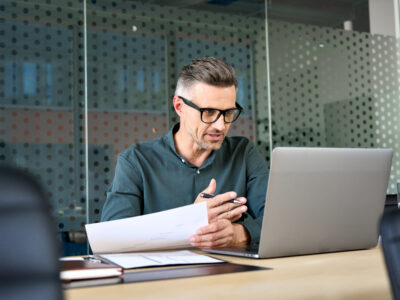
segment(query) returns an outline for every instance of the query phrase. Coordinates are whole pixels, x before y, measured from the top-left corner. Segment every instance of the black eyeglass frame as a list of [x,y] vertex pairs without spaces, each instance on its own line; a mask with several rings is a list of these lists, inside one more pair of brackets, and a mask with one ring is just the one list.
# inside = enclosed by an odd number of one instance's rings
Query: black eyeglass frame
[[[224,121],[226,123],[232,123],[236,121],[239,117],[243,109],[236,101],[235,103],[236,107],[224,110],[209,107],[205,108],[201,108],[199,107],[189,100],[183,97],[179,96],[176,96],[179,98],[187,105],[199,111],[200,113],[202,123],[211,124],[215,122],[220,118],[221,114],[223,115]],[[207,122],[203,120],[203,112],[209,110],[214,110],[218,111],[218,114],[215,120],[211,122]],[[232,121],[228,122],[226,121],[225,114],[230,111],[232,111],[233,110],[238,110],[239,112],[236,117]]]

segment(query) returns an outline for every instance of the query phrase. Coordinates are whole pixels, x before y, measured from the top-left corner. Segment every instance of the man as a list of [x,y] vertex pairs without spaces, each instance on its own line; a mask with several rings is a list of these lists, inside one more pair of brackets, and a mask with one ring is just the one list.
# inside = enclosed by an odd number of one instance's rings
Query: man
[[[102,221],[124,218],[156,212],[203,201],[207,201],[209,225],[199,229],[190,239],[191,246],[203,248],[211,248],[246,244],[259,241],[267,185],[268,169],[264,160],[251,142],[243,137],[226,137],[230,126],[239,116],[242,109],[236,102],[237,79],[233,68],[225,62],[216,58],[209,57],[194,60],[180,72],[173,102],[174,108],[180,119],[180,123],[176,124],[168,134],[153,141],[137,143],[119,155],[114,179],[108,191],[102,215]],[[216,195],[208,199],[203,193]],[[236,203],[231,203],[232,199],[237,199]]]

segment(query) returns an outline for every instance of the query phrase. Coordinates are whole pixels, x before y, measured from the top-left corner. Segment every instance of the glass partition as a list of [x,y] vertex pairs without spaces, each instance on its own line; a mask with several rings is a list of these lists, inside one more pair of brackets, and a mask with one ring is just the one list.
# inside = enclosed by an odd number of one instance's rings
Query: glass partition
[[[21,167],[35,174],[47,190],[63,247],[63,255],[83,254],[87,252],[84,224],[99,221],[107,189],[113,177],[117,154],[136,142],[153,139],[166,133],[178,120],[172,106],[172,99],[179,70],[193,58],[208,56],[217,56],[231,63],[237,71],[239,86],[237,100],[245,110],[238,122],[232,125],[229,135],[241,135],[253,140],[269,164],[271,150],[276,146],[391,147],[395,152],[388,193],[396,194],[396,184],[400,179],[400,152],[399,115],[400,111],[398,29],[394,22],[385,33],[377,24],[382,18],[376,12],[377,1],[264,0],[232,1],[203,1],[45,0],[23,1],[3,0],[0,7],[0,161]],[[391,14],[395,20],[394,11],[384,14],[387,23]]]
[[5,0],[0,3],[0,137],[0,162],[16,165],[31,172],[38,178],[47,191],[60,237],[64,243],[65,254],[80,253],[86,249],[86,245],[70,243],[70,237],[75,236],[76,231],[81,231],[86,221],[85,174],[83,134],[84,93],[83,74],[83,15],[82,4],[78,1],[48,1],[44,0],[26,1],[9,1]]
[[[395,36],[394,7],[382,16],[378,15],[382,8],[373,6],[373,1],[270,1],[268,7],[268,25],[272,134],[273,147],[280,146],[306,146],[388,148],[394,149],[394,155],[388,193],[395,194],[396,188],[395,184],[400,176],[400,161],[399,108],[400,104],[398,59],[399,55],[399,41]],[[387,22],[388,31],[384,33],[376,33],[375,22]],[[390,15],[394,21],[390,23]]]

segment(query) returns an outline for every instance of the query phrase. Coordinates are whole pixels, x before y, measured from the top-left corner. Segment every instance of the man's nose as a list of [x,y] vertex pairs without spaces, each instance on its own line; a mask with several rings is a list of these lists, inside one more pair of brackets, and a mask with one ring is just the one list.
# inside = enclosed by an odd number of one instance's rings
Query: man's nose
[[213,123],[212,122],[212,127],[220,131],[224,131],[225,129],[226,123],[225,123],[223,114],[221,114],[217,120]]

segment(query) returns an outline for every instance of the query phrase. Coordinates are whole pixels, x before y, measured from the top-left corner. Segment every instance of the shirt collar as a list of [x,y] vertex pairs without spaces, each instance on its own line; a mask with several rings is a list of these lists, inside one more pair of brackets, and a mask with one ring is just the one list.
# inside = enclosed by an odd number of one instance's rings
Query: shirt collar
[[180,157],[176,150],[174,142],[174,134],[179,130],[180,124],[179,122],[178,122],[171,128],[166,137],[167,137],[167,144],[175,154],[179,157]]
[[[180,160],[187,160],[177,153],[174,142],[174,134],[178,131],[180,127],[180,123],[178,122],[171,128],[167,135],[167,143],[170,148],[179,159]],[[210,155],[209,156],[203,164],[199,169],[203,169],[210,165],[211,165],[215,158],[216,154],[216,152],[221,150],[216,150],[218,151],[212,151]],[[187,164],[193,167],[198,168],[188,162],[187,163]]]

